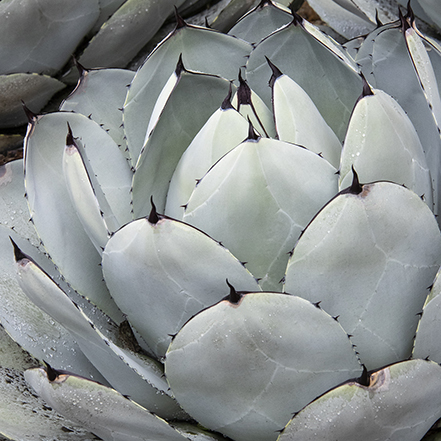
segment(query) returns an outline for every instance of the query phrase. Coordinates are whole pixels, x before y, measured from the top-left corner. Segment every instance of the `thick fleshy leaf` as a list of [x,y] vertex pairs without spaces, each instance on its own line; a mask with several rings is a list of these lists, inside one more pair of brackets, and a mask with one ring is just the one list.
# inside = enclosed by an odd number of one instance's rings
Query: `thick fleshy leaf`
[[63,371],[56,371],[49,367],[32,369],[25,371],[25,378],[28,383],[47,404],[68,418],[80,424],[87,429],[104,439],[110,441],[155,441],[162,439],[173,441],[182,441],[186,439],[171,427],[168,423],[137,404],[115,390],[94,382]]
[[341,35],[347,39],[351,39],[369,33],[375,28],[375,24],[359,9],[353,5],[348,1],[341,2],[332,0],[310,0],[310,5],[325,22]]
[[165,354],[171,339],[192,316],[201,310],[221,300],[224,296],[226,278],[241,288],[254,291],[259,289],[257,282],[239,261],[225,248],[200,231],[186,224],[158,215],[153,210],[150,217],[131,222],[112,236],[103,254],[103,269],[105,278],[113,297],[130,322],[142,336],[157,356],[161,357]]
[[[441,142],[438,127],[432,113],[411,59],[409,55],[403,32],[396,22],[379,28],[373,32],[366,38],[357,55],[356,60],[360,65],[363,73],[368,81],[373,87],[383,90],[396,100],[411,120],[419,136],[431,174],[433,191],[434,211],[438,213],[440,202],[440,184]],[[410,26],[404,17],[402,24],[406,23],[405,30]]]
[[229,30],[229,34],[233,35],[251,43],[257,43],[277,29],[291,22],[292,20],[292,16],[289,9],[280,4],[277,4],[271,1],[263,1],[255,8],[244,16]]
[[441,364],[441,345],[439,340],[440,324],[438,317],[440,317],[441,305],[441,283],[440,270],[437,274],[429,295],[427,298],[422,311],[422,316],[417,329],[417,333],[415,339],[413,352],[412,356],[415,358],[428,358]]
[[441,28],[441,7],[440,3],[435,0],[418,0],[419,5],[421,6],[429,18],[435,22],[435,23],[440,30]]
[[132,193],[133,201],[133,209],[135,218],[148,215],[150,210],[150,197],[152,197],[160,212],[164,211],[168,188],[175,169],[182,155],[193,139],[216,109],[220,106],[228,92],[230,84],[227,80],[216,76],[188,72],[184,70],[180,73],[180,77],[163,110],[160,118],[142,151],[137,164],[134,176]]
[[341,156],[340,181],[339,185],[341,190],[351,185],[352,176],[351,167],[355,168],[362,182],[371,182],[381,180],[391,181],[405,186],[424,198],[428,206],[432,209],[432,188],[429,170],[421,143],[413,125],[403,110],[395,100],[383,91],[377,89],[371,90],[366,84],[366,94],[356,104],[349,124]]
[[301,145],[314,152],[318,153],[332,164],[335,168],[339,167],[342,146],[336,135],[324,120],[314,103],[304,90],[294,81],[286,75],[279,71],[277,67],[271,64],[273,71],[273,76],[271,82],[273,93],[273,107],[277,133],[280,140],[289,142]]
[[25,184],[32,219],[44,246],[67,280],[72,286],[115,320],[121,321],[121,317],[102,280],[102,273],[100,265],[101,258],[84,230],[70,201],[62,168],[62,162],[68,122],[73,133],[80,137],[77,141],[85,148],[93,172],[88,175],[97,178],[115,215],[119,213],[130,217],[130,186],[131,174],[126,160],[111,137],[95,122],[80,114],[61,112],[34,118],[29,128],[25,143]]
[[298,297],[276,293],[236,293],[232,287],[232,291],[228,299],[206,309],[191,319],[174,338],[166,355],[166,374],[171,387],[184,409],[204,426],[220,432],[238,441],[262,441],[275,440],[279,429],[286,424],[293,412],[297,412],[313,399],[346,379],[357,377],[361,374],[361,368],[347,335],[336,320],[314,305]]
[[60,111],[71,111],[82,114],[89,117],[101,125],[109,134],[124,152],[126,149],[126,142],[122,125],[122,109],[128,89],[127,89],[134,77],[135,73],[129,70],[115,69],[85,70],[81,69],[81,75],[76,88],[64,101],[60,107]]
[[95,438],[93,434],[78,426],[74,426],[71,421],[64,418],[53,409],[47,406],[41,398],[36,397],[36,395],[28,389],[22,371],[5,368],[0,368],[0,434],[3,440],[8,439],[14,440],[35,439],[36,433],[40,439],[45,440],[82,441],[90,441]]
[[165,210],[165,214],[178,219],[182,219],[184,212],[184,206],[187,202],[196,184],[204,175],[222,156],[242,142],[248,135],[249,124],[227,101],[224,105],[212,115],[195,137],[183,154],[173,174],[168,191]]
[[[252,48],[250,44],[236,38],[205,28],[187,25],[180,22],[177,27],[150,55],[137,73],[130,87],[124,107],[124,126],[130,151],[135,163],[143,144],[146,134],[147,125],[159,94],[175,69],[178,60],[181,53],[186,68],[191,70],[219,75],[230,80],[236,78],[240,66],[244,65]],[[213,109],[218,108],[227,92]]]
[[435,363],[423,360],[412,360],[402,362],[385,368],[371,374],[369,386],[365,386],[352,382],[334,389],[319,398],[297,414],[279,437],[277,441],[292,441],[296,440],[309,441],[352,441],[357,438],[366,441],[386,440],[391,441],[411,441],[420,440],[441,415],[441,367]]
[[127,0],[109,19],[101,28],[86,48],[79,60],[83,65],[90,67],[125,67],[156,33],[165,21],[173,12],[173,6],[180,7],[184,0],[144,0]]
[[21,73],[6,75],[0,75],[0,96],[2,96],[0,103],[0,129],[2,128],[18,126],[26,123],[27,119],[23,110],[22,101],[26,103],[30,108],[40,111],[55,93],[63,89],[66,85],[55,79],[44,75]]
[[40,0],[36,2],[31,2],[19,0],[5,0],[0,3],[0,40],[2,44],[0,50],[0,58],[2,62],[0,73],[34,72],[51,74],[56,72],[68,61],[78,44],[95,23],[99,14],[99,0],[81,0],[74,2],[67,0]]
[[239,260],[247,262],[247,267],[255,277],[261,279],[262,288],[277,291],[281,289],[280,281],[284,275],[289,253],[303,230],[315,214],[336,192],[337,179],[336,170],[327,161],[315,154],[299,146],[272,139],[260,138],[256,140],[249,140],[236,147],[219,160],[197,185],[190,198],[183,220],[197,227],[225,245]]
[[129,395],[135,400],[157,414],[172,418],[180,415],[180,409],[176,402],[167,394],[167,383],[163,377],[162,365],[147,357],[141,357],[115,344],[112,340],[116,338],[108,322],[105,330],[106,336],[85,316],[80,307],[71,301],[65,294],[33,260],[16,249],[17,268],[20,286],[29,298],[40,308],[69,331],[78,343],[83,352],[112,386],[116,388],[122,393]]
[[360,185],[355,181],[349,192],[343,192],[322,209],[304,232],[294,250],[288,266],[285,281],[285,290],[302,296],[313,302],[321,301],[321,306],[333,316],[339,316],[339,321],[347,332],[352,335],[363,363],[370,369],[408,358],[411,353],[413,340],[420,312],[427,294],[426,289],[430,285],[441,262],[441,236],[433,214],[420,197],[404,187],[388,182]]
[[266,86],[271,74],[265,57],[267,57],[285,74],[295,81],[308,94],[327,123],[342,141],[353,106],[362,90],[361,81],[357,73],[357,67],[341,46],[306,21],[296,15],[292,23],[275,32],[258,44],[251,54],[247,64],[247,79],[251,88],[270,106],[271,100],[271,89]]

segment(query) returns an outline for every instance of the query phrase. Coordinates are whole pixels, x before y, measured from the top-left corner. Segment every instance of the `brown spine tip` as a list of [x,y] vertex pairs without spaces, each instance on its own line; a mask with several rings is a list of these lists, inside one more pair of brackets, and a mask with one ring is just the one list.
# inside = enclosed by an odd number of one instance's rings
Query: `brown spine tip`
[[178,9],[175,5],[175,15],[176,25],[175,30],[177,30],[183,28],[187,26],[187,24],[183,18],[180,15],[178,11]]
[[23,100],[21,100],[23,108],[24,111],[27,117],[29,123],[32,124],[37,119],[37,115],[30,110],[26,105]]
[[248,132],[248,136],[246,140],[247,141],[257,141],[260,137],[260,135],[256,132],[252,123],[249,117],[248,118],[249,127]]
[[358,175],[355,170],[354,166],[352,164],[352,168],[353,178],[352,183],[348,190],[350,194],[354,194],[357,195],[361,193],[363,189],[363,187],[360,183],[359,180]]
[[363,73],[359,74],[361,75],[363,86],[363,90],[360,99],[366,96],[373,95],[375,94],[373,92]]
[[233,304],[238,304],[240,300],[242,297],[242,295],[238,293],[237,292],[233,286],[229,283],[228,279],[226,279],[226,282],[229,288],[230,288],[230,292],[228,296],[227,295],[226,300]]
[[268,57],[265,56],[267,62],[272,71],[272,75],[269,82],[269,86],[272,88],[274,86],[274,82],[275,82],[277,78],[281,77],[283,74],[278,67],[273,64]]
[[148,222],[154,225],[155,223],[156,225],[159,220],[159,217],[157,212],[156,207],[153,201],[153,196],[151,196],[150,201],[151,201],[151,205],[152,207],[148,218]]
[[66,138],[66,145],[69,146],[73,146],[77,147],[77,146],[74,139],[72,130],[70,125],[67,121],[68,131]]
[[368,372],[366,367],[363,363],[363,371],[361,375],[356,381],[361,385],[367,387],[369,387],[370,382]]
[[237,91],[238,105],[238,109],[239,111],[241,105],[252,105],[251,96],[251,90],[246,81],[242,76],[241,70],[239,70],[239,76],[238,74],[239,83],[239,87]]
[[291,12],[293,16],[292,24],[296,26],[301,25],[299,26],[303,26],[303,19],[292,7],[291,10]]
[[88,70],[81,64],[79,62],[76,58],[76,57],[72,56],[74,64],[78,71],[80,78],[82,78],[87,74]]
[[186,70],[184,66],[183,60],[183,56],[181,52],[175,69],[175,73],[178,77],[180,76],[182,72]]
[[31,260],[29,256],[22,252],[21,250],[12,238],[9,236],[11,242],[13,246],[14,252],[15,261],[18,262],[24,259],[26,259]]
[[229,90],[228,94],[222,103],[221,108],[222,110],[233,109],[234,109],[231,102],[232,94],[232,86],[231,82],[229,86]]
[[58,377],[60,373],[60,372],[52,368],[47,362],[43,360],[44,365],[45,363],[45,368],[48,380],[51,382],[55,381]]

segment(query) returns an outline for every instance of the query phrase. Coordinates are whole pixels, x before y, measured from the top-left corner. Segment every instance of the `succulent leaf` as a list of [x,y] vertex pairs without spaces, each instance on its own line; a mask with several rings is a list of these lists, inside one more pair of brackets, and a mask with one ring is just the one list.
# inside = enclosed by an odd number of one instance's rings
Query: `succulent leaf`
[[133,79],[135,73],[129,70],[117,69],[110,69],[88,70],[82,69],[80,78],[76,88],[63,102],[60,107],[60,111],[70,111],[82,114],[89,117],[104,128],[118,145],[129,159],[128,151],[126,152],[126,142],[122,125],[122,109],[127,92],[127,87]]
[[285,291],[303,296],[313,302],[321,301],[321,306],[332,315],[339,316],[339,321],[352,338],[363,363],[370,369],[408,358],[411,354],[412,342],[418,320],[417,314],[421,311],[426,295],[426,288],[430,285],[441,262],[441,238],[435,219],[426,204],[413,192],[395,184],[384,182],[362,185],[359,193],[342,192],[319,212],[300,238],[288,265],[285,280]]
[[[25,186],[32,220],[45,247],[67,281],[78,291],[99,307],[116,321],[121,321],[120,313],[113,302],[103,281],[100,265],[100,256],[85,232],[71,203],[62,168],[62,162],[68,121],[74,133],[78,133],[83,146],[87,149],[87,156],[91,162],[93,171],[89,176],[97,175],[115,215],[122,213],[129,218],[130,196],[129,189],[132,175],[125,159],[112,139],[97,123],[80,114],[66,113],[59,112],[36,118],[29,127],[25,143]],[[105,150],[108,161],[100,160]]]
[[298,297],[267,292],[263,293],[244,293],[237,304],[224,300],[196,315],[182,329],[173,340],[166,355],[165,365],[167,378],[178,400],[188,413],[207,427],[220,432],[238,441],[275,440],[277,436],[276,431],[285,425],[291,414],[299,410],[317,396],[347,378],[358,377],[361,373],[361,368],[346,334],[339,324],[322,310],[314,305]]
[[[151,53],[137,73],[130,87],[124,107],[124,126],[129,148],[133,158],[137,157],[142,148],[146,133],[146,128],[159,94],[175,69],[178,58],[181,53],[186,69],[219,75],[227,79],[233,79],[237,77],[238,66],[242,66],[252,49],[250,44],[232,36],[227,35],[205,28],[187,25],[177,28]],[[227,92],[226,90],[224,95],[217,103],[212,112],[220,105]]]
[[270,66],[273,70],[273,75],[271,83],[273,95],[272,99],[277,133],[280,140],[289,142],[301,145],[316,153],[320,153],[323,158],[327,159],[335,168],[339,167],[342,145],[335,134],[322,117],[311,99],[303,89],[294,81],[286,75],[283,74],[269,61]]
[[[339,189],[342,190],[350,185],[352,177],[351,167],[355,168],[362,182],[371,182],[379,180],[386,180],[404,185],[419,195],[424,195],[424,199],[429,207],[432,208],[432,188],[429,170],[421,143],[413,125],[408,117],[396,101],[386,93],[374,88],[370,94],[362,97],[355,106],[347,131],[341,156],[340,177]],[[382,130],[377,130],[380,125]]]
[[[166,217],[158,216],[155,223],[148,219],[141,219],[131,222],[113,235],[106,248],[103,257],[103,269],[105,278],[114,299],[133,325],[158,357],[164,356],[172,336],[177,333],[187,320],[201,310],[221,300],[224,296],[226,278],[246,289],[255,291],[259,289],[257,282],[241,263],[223,247],[205,234],[190,226]],[[214,261],[216,270],[211,269]]]
[[73,52],[84,36],[92,27],[98,18],[99,12],[99,0],[81,0],[74,2],[67,0],[41,0],[37,2],[23,2],[19,0],[5,0],[0,3],[0,39],[2,43],[0,50],[0,59],[4,60],[0,69],[1,74],[9,73],[30,72],[54,74],[67,62]]
[[284,274],[288,258],[288,253],[293,247],[301,232],[320,208],[336,194],[337,171],[327,161],[315,154],[299,146],[272,139],[260,138],[256,140],[249,140],[236,147],[219,160],[200,181],[190,197],[183,220],[201,229],[215,239],[223,243],[239,260],[248,262],[247,266],[253,275],[261,280],[262,287],[266,290],[281,290],[280,281]]
[[[264,101],[269,106],[271,102],[271,91],[266,85],[271,73],[265,58],[271,53],[270,59],[281,71],[292,79],[306,91],[327,123],[342,141],[352,109],[361,91],[361,81],[357,73],[357,68],[354,63],[338,44],[304,20],[300,21],[295,19],[292,23],[278,30],[259,43],[251,54],[247,64],[247,79],[250,86]],[[284,56],[286,52],[290,53],[289,57]]]
[[59,372],[51,370],[54,376],[50,378],[48,368],[36,368],[25,371],[25,377],[27,382],[48,404],[62,414],[69,415],[70,418],[97,435],[106,440],[121,441],[155,441],[162,439],[173,441],[182,441],[186,439],[171,427],[167,422],[148,411],[115,390],[84,378],[63,371]]
[[78,343],[83,352],[106,379],[111,384],[124,394],[129,395],[140,404],[146,406],[157,414],[172,418],[177,416],[181,413],[179,407],[167,393],[167,385],[162,376],[163,372],[160,364],[151,359],[131,354],[113,343],[109,328],[105,330],[107,337],[87,318],[79,306],[72,302],[66,295],[38,265],[26,256],[17,259],[17,266],[20,286],[28,297],[40,308],[69,331]]
[[182,220],[184,213],[184,206],[188,201],[196,184],[215,163],[225,154],[246,139],[248,134],[249,124],[245,118],[230,105],[227,98],[227,102],[215,111],[195,137],[183,154],[173,174],[168,191],[165,212],[169,216]]
[[134,217],[136,218],[148,215],[150,211],[150,196],[152,196],[159,212],[163,212],[165,207],[167,191],[174,171],[182,155],[194,137],[213,113],[223,101],[229,89],[230,82],[217,76],[182,71],[178,82],[170,96],[162,112],[161,117],[148,139],[138,160],[133,180],[133,188],[132,192]]
[[314,401],[297,414],[279,437],[277,441],[329,441],[333,440],[350,441],[358,438],[367,441],[383,440],[398,441],[409,441],[420,440],[429,429],[440,417],[441,367],[435,363],[423,360],[409,360],[389,366],[371,374],[369,386],[364,386],[354,382],[347,383],[332,390]]

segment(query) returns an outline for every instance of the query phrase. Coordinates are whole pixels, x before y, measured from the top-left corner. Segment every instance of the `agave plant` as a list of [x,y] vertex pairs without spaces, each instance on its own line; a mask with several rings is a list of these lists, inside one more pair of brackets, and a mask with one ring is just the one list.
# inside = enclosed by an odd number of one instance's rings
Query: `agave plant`
[[[4,165],[1,176],[1,323],[14,340],[44,366],[27,369],[23,377],[45,404],[104,440],[209,440],[229,438],[236,441],[344,440],[421,440],[441,416],[441,346],[439,342],[441,238],[436,216],[440,209],[440,150],[438,73],[441,51],[437,43],[417,30],[411,10],[398,21],[379,26],[350,52],[305,20],[279,4],[264,0],[226,34],[187,24],[178,16],[176,29],[155,49],[136,73],[121,69],[81,69],[80,82],[56,113],[38,115],[25,108],[29,119],[24,160]],[[0,432],[11,439],[24,439],[23,421],[33,412],[16,402],[24,390],[18,366],[9,344],[2,368],[7,381],[2,386],[9,411]],[[29,428],[57,426],[36,410]]]

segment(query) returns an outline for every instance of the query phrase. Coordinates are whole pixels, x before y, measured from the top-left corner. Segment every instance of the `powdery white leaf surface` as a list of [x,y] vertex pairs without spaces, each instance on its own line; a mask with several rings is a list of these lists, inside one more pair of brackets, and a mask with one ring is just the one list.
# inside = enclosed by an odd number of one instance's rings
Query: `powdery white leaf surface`
[[314,305],[298,297],[276,293],[234,293],[235,301],[224,300],[194,316],[174,338],[166,355],[165,368],[168,381],[182,407],[204,426],[222,433],[238,441],[268,441],[277,439],[277,431],[285,425],[292,415],[318,396],[343,381],[360,376],[361,368],[347,335],[336,320]]
[[277,291],[281,289],[280,281],[283,277],[290,252],[302,231],[321,207],[336,194],[337,177],[335,168],[318,155],[299,146],[272,139],[260,138],[256,140],[247,140],[222,157],[202,179],[195,188],[189,200],[183,220],[197,227],[225,245],[238,259],[247,263],[247,267],[256,278],[261,279],[261,285],[264,289]]
[[352,335],[362,362],[370,369],[408,358],[411,354],[412,344],[418,321],[418,314],[421,310],[427,295],[427,288],[431,283],[441,263],[441,237],[434,215],[418,195],[403,187],[389,182],[379,182],[373,184],[355,185],[356,191],[339,194],[319,212],[300,238],[288,263],[284,289],[288,292],[300,295],[314,302],[321,301],[321,306],[333,316],[339,316],[339,321],[347,332]]
[[435,363],[423,360],[411,360],[392,365],[371,374],[369,386],[363,386],[354,382],[348,383],[338,387],[325,394],[313,402],[296,415],[280,436],[277,441],[351,441],[355,439],[366,441],[386,440],[391,441],[411,441],[420,440],[441,415],[440,409],[441,401],[441,367]]
[[164,420],[151,413],[115,390],[92,381],[61,371],[50,369],[48,374],[44,368],[36,368],[25,371],[25,380],[47,404],[59,412],[107,441],[156,441],[161,438],[172,441],[182,441],[186,439],[176,431]]
[[257,282],[241,263],[225,248],[205,234],[191,226],[157,214],[153,212],[148,219],[141,219],[131,222],[113,235],[105,249],[103,256],[103,266],[104,276],[114,299],[136,329],[158,357],[163,357],[172,338],[192,316],[201,310],[221,300],[228,292],[226,279],[242,289],[255,291],[260,289]]

